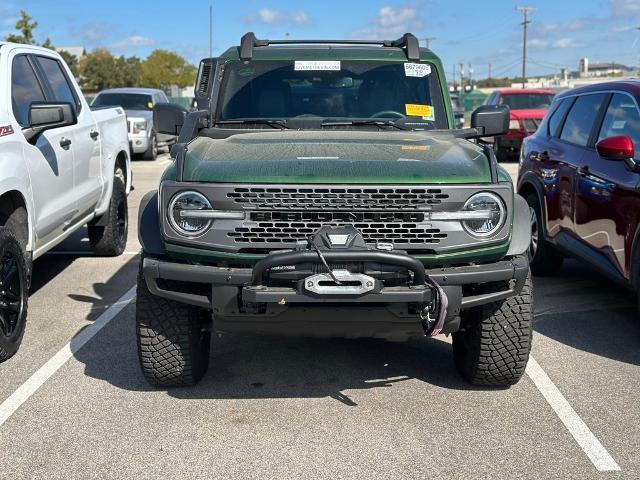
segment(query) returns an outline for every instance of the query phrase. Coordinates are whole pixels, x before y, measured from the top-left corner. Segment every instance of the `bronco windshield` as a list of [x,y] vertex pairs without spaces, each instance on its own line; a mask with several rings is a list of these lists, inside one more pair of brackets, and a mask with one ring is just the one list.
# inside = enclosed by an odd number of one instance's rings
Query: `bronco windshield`
[[428,63],[365,61],[279,61],[256,60],[246,63],[234,63],[227,66],[218,111],[217,122],[231,124],[233,120],[256,119],[283,120],[289,123],[306,119],[353,121],[375,119],[382,121],[392,121],[409,128],[430,129],[446,129],[448,125],[446,113],[435,66]]

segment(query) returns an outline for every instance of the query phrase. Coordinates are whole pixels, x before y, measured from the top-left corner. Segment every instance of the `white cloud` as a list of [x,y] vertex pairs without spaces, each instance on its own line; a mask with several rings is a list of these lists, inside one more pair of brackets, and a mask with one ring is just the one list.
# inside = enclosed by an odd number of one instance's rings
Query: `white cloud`
[[614,16],[633,16],[640,15],[640,1],[636,0],[611,0],[611,6],[612,12]]
[[100,43],[109,37],[113,35],[116,29],[114,27],[99,21],[94,21],[75,28],[71,31],[72,34],[80,37],[85,42],[91,44]]
[[417,8],[407,5],[403,6],[385,6],[379,9],[376,16],[370,24],[354,33],[353,37],[384,38],[394,38],[411,31],[417,32],[423,29],[423,22],[419,17]]
[[586,45],[583,43],[578,41],[573,38],[561,38],[553,42],[552,47],[560,49],[567,48],[574,48],[583,47]]
[[257,12],[251,13],[243,18],[244,23],[252,24],[256,23],[270,26],[288,24],[303,25],[307,25],[311,23],[310,16],[305,12],[301,10],[291,13],[280,10],[265,8],[260,8]]
[[114,50],[124,50],[137,48],[144,47],[150,47],[154,46],[156,42],[154,40],[143,36],[135,35],[133,36],[127,37],[120,40],[109,45],[108,44],[108,48]]
[[528,41],[528,45],[534,48],[543,48],[549,46],[549,41],[545,39],[533,38]]
[[310,19],[309,15],[303,11],[299,11],[293,14],[293,22],[296,24],[300,25],[304,25],[309,24],[311,20]]
[[633,30],[637,28],[638,27],[628,26],[620,26],[612,28],[614,29],[611,30],[616,33],[621,33]]

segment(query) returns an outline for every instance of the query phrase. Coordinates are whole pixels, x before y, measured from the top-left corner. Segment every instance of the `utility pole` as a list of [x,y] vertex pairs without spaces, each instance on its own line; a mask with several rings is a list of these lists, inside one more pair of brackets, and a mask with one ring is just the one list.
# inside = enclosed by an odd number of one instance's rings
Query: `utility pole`
[[453,87],[455,93],[456,87],[456,65],[454,62],[453,67],[453,73],[452,77],[453,81]]
[[526,83],[526,66],[527,44],[527,40],[528,24],[531,23],[528,19],[528,14],[538,9],[528,6],[517,6],[516,10],[523,13],[523,22],[520,24],[523,25],[523,46],[522,69],[522,87],[524,90]]
[[468,66],[468,74],[469,84],[470,90],[473,90],[473,84],[472,77],[473,71],[471,63],[469,63]]
[[430,42],[437,39],[435,38],[437,37],[426,37],[422,39],[425,43],[425,46],[428,50],[430,47]]
[[460,89],[461,93],[464,93],[464,77],[463,79],[464,73],[464,63],[462,62],[459,63],[460,79]]
[[491,79],[492,77],[492,65],[490,61],[488,64],[488,78]]
[[212,58],[212,6],[210,3],[209,12],[209,58]]

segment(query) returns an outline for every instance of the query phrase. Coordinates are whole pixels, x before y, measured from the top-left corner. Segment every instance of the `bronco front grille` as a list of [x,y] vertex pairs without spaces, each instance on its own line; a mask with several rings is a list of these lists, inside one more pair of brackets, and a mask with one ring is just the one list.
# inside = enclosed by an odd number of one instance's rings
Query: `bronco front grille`
[[257,224],[247,225],[237,228],[226,234],[238,244],[274,244],[285,243],[289,244],[305,240],[323,226],[327,225],[334,226],[352,225],[360,231],[367,243],[374,244],[378,242],[391,242],[397,245],[425,245],[434,245],[447,238],[447,234],[429,225],[402,222],[392,223],[370,223],[328,222],[258,222]]
[[302,187],[238,187],[227,193],[227,197],[247,209],[276,210],[307,210],[311,208],[318,208],[334,210],[430,210],[431,206],[440,204],[450,196],[439,189],[393,187],[389,188],[368,187],[356,188],[348,187],[342,188]]

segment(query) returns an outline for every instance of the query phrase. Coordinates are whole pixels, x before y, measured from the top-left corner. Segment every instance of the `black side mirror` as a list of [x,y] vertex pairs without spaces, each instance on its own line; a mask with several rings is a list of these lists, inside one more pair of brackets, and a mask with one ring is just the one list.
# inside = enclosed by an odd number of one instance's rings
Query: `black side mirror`
[[509,107],[505,105],[484,105],[477,108],[471,115],[471,127],[482,130],[480,136],[485,137],[502,135],[508,132],[509,128],[510,112]]
[[34,102],[30,104],[29,113],[29,127],[23,132],[28,142],[33,139],[46,130],[77,124],[77,118],[74,105],[70,103],[56,103]]
[[168,103],[159,103],[154,106],[153,113],[153,122],[155,131],[159,133],[170,135],[179,135],[181,129],[185,121],[185,117],[188,112],[185,108],[179,105]]

